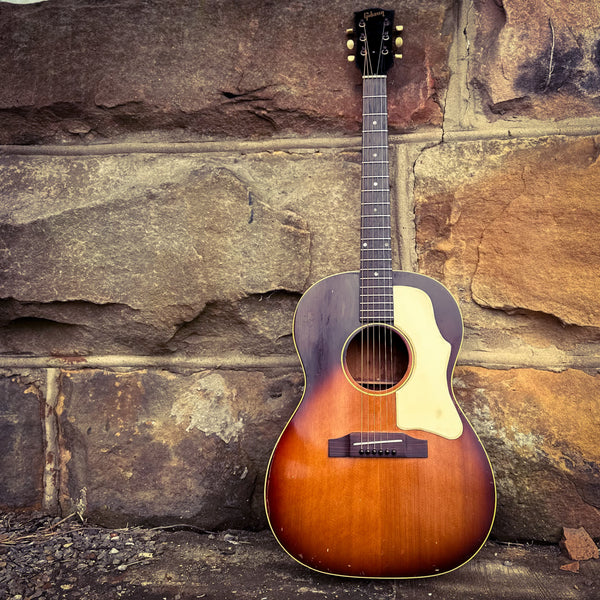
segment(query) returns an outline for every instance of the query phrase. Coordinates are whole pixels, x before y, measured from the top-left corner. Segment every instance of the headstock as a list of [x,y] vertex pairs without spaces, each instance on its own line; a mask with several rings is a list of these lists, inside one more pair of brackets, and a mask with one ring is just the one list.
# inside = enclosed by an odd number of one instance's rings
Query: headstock
[[397,53],[403,42],[400,33],[404,30],[402,26],[393,27],[394,11],[374,8],[354,13],[354,28],[348,29],[347,33],[350,37],[346,46],[351,50],[355,49],[355,53],[348,57],[349,62],[355,61],[363,76],[384,75],[392,65],[394,57],[402,59],[402,55]]

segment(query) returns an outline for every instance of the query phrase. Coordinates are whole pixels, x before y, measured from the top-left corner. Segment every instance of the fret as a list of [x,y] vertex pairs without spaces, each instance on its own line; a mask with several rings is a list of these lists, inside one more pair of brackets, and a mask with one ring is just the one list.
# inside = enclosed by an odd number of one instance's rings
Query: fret
[[386,302],[382,301],[374,301],[369,304],[369,306],[364,306],[365,310],[379,310],[384,311],[389,310],[393,310],[393,303],[391,300]]
[[[393,302],[389,301],[386,303],[375,301],[368,303],[368,300],[362,299],[363,305],[360,309],[363,311],[371,309],[383,312],[388,310],[393,312]],[[381,304],[381,306],[378,305]]]
[[[367,305],[370,299],[372,305],[374,301],[375,302],[374,298],[382,298],[389,297],[389,302],[393,304],[393,293],[391,292],[388,294],[360,294],[361,303]],[[380,301],[383,302],[383,300]]]

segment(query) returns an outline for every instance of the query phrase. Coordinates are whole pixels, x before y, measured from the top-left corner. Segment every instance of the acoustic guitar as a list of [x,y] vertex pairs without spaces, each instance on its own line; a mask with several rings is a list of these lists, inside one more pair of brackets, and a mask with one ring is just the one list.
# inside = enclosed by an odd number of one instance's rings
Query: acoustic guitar
[[306,379],[303,397],[279,438],[270,459],[265,484],[265,508],[270,526],[278,542],[294,559],[313,570],[342,576],[376,578],[414,578],[448,573],[470,560],[486,541],[495,516],[496,492],[493,473],[485,449],[453,396],[452,375],[464,333],[458,305],[447,289],[432,278],[412,272],[392,270],[386,74],[393,62],[399,28],[393,28],[393,11],[371,9],[355,13],[355,61],[363,76],[363,100],[360,271],[335,274],[314,284],[300,299],[294,316],[293,337]]

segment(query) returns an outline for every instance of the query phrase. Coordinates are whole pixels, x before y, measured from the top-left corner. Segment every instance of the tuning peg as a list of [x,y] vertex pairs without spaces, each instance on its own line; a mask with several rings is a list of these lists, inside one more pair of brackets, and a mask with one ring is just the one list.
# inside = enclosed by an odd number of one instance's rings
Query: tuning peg
[[352,28],[350,28],[346,30],[346,35],[353,35],[354,33],[354,29]]
[[352,62],[351,63],[355,61],[355,56],[353,55],[349,55],[347,58],[348,62]]
[[403,43],[403,39],[401,37],[397,37],[396,39],[395,37],[395,46],[398,48],[402,47]]
[[401,54],[396,54],[393,56],[397,59],[402,59],[403,57],[403,55]]
[[401,25],[397,25],[395,28],[397,32],[402,32],[403,30],[403,26]]
[[352,39],[348,39],[346,44],[348,49],[351,50],[353,50],[355,46],[355,44],[353,40]]

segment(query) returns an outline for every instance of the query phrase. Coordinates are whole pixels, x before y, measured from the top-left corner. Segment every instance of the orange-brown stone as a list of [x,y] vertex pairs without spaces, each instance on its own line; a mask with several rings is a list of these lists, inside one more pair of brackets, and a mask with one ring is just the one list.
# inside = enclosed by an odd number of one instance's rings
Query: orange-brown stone
[[560,138],[538,141],[476,142],[429,150],[433,155],[422,162],[423,174],[417,184],[418,239],[422,269],[458,288],[471,289],[473,300],[482,306],[507,310],[523,309],[551,314],[566,323],[600,328],[600,254],[596,235],[600,228],[600,203],[597,192],[600,182],[600,168],[596,138],[573,139]]
[[455,389],[458,397],[490,455],[498,486],[498,508],[494,534],[504,539],[533,539],[558,541],[563,527],[584,527],[593,536],[600,535],[600,452],[597,442],[600,420],[597,403],[600,392],[600,375],[593,376],[574,370],[555,373],[530,369],[495,370],[473,367],[461,367],[456,371]]
[[560,543],[561,547],[570,559],[578,561],[581,560],[598,559],[600,555],[598,548],[591,537],[583,527],[578,528],[563,528],[563,537]]

